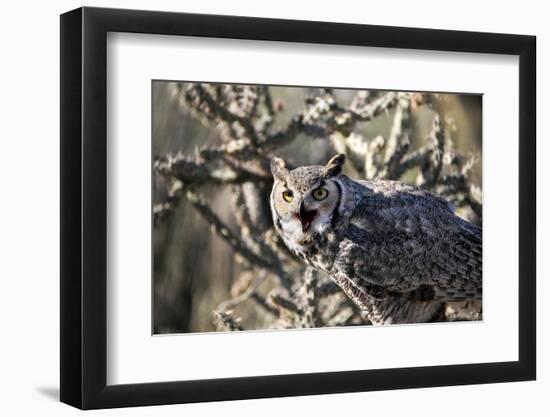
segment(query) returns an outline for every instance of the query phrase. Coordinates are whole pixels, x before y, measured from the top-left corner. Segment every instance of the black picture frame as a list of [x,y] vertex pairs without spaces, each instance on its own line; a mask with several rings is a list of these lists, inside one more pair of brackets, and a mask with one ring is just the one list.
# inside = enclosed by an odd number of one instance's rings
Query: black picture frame
[[[85,7],[61,15],[61,366],[61,401],[79,408],[86,409],[320,394],[532,380],[536,378],[536,156],[536,38],[532,36],[303,21],[95,8]],[[107,296],[106,248],[107,238],[107,182],[106,41],[108,32],[122,32],[311,43],[514,55],[519,56],[519,331],[519,361],[507,362],[265,376],[107,386],[106,300]]]

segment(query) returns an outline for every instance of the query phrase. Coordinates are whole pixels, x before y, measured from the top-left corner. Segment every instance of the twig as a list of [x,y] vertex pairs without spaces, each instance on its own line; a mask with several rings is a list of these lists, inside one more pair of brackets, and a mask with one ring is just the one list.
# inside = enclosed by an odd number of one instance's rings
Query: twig
[[267,277],[267,275],[264,271],[260,271],[254,280],[243,293],[238,296],[228,300],[224,301],[217,306],[217,311],[222,312],[227,310],[249,299],[256,291],[260,285],[264,282]]
[[233,318],[229,313],[221,312],[215,312],[215,319],[217,319],[219,323],[222,328],[228,331],[243,331],[245,330],[236,319]]
[[253,300],[266,311],[275,316],[278,317],[280,316],[280,311],[274,307],[269,304],[264,297],[260,296],[257,292],[255,292],[251,295],[251,299]]
[[214,231],[230,245],[234,251],[253,264],[263,268],[276,271],[272,264],[267,261],[255,253],[246,246],[242,240],[235,236],[217,215],[212,211],[208,205],[200,195],[188,189],[185,194],[187,198],[197,210],[210,224]]
[[338,285],[332,281],[331,281],[324,284],[320,285],[318,289],[317,290],[318,297],[327,297],[341,292],[342,291]]
[[401,160],[409,149],[410,145],[411,126],[410,113],[411,106],[409,94],[404,94],[399,97],[390,134],[386,143],[386,147],[384,159],[384,169],[380,177],[390,179],[399,179],[399,169]]
[[307,267],[304,276],[304,295],[302,305],[303,314],[301,316],[301,325],[306,328],[317,327],[321,326],[320,318],[318,311],[318,282],[317,271],[311,267]]
[[245,170],[240,167],[233,166],[232,168],[241,168],[236,170],[225,168],[215,168],[209,167],[204,163],[196,161],[179,153],[174,156],[169,154],[155,160],[153,167],[154,172],[168,177],[172,176],[186,184],[200,185],[209,182],[217,184],[227,184],[249,182],[249,181],[258,182],[268,182],[272,181],[271,176],[266,175],[262,175]]
[[376,99],[376,100],[360,109],[354,109],[350,111],[355,121],[363,121],[361,122],[369,121],[380,114],[387,111],[393,107],[394,107],[397,102],[397,93],[393,92],[388,92],[380,97]]
[[230,125],[236,122],[242,126],[247,136],[254,144],[258,144],[259,140],[258,134],[249,119],[244,117],[239,116],[229,110],[223,106],[219,105],[206,89],[201,84],[195,84],[193,88],[199,99],[199,103],[204,102],[209,107],[210,111],[220,118],[224,122],[229,125]]
[[183,185],[180,180],[172,180],[171,184],[169,188],[167,197],[163,203],[158,203],[153,206],[153,224],[155,228],[162,222],[169,218],[175,209],[178,205],[182,197]]
[[442,161],[444,153],[444,146],[445,140],[443,127],[441,123],[440,117],[437,113],[433,121],[432,128],[426,140],[427,156],[421,168],[421,173],[418,181],[419,185],[432,186],[439,179],[442,169]]
[[300,316],[303,314],[303,310],[291,299],[287,298],[280,294],[271,294],[270,299],[274,304],[278,308],[293,314]]

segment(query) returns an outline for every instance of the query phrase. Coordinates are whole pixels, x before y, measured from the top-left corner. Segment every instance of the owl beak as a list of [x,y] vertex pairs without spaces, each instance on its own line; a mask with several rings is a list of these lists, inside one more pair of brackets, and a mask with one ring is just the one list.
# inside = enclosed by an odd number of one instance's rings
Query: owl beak
[[296,213],[296,217],[300,220],[302,226],[302,230],[304,234],[309,228],[314,219],[317,214],[317,210],[307,210],[304,205],[303,201],[300,206],[300,209],[298,213]]

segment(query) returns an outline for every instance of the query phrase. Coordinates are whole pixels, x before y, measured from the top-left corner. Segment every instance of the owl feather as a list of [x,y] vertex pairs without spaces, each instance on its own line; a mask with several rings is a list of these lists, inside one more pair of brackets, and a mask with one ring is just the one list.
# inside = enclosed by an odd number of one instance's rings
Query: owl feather
[[[302,167],[289,171],[282,160],[275,159],[272,166],[275,182],[271,198],[272,211],[276,227],[286,244],[309,264],[326,272],[375,324],[432,321],[440,315],[446,302],[482,298],[482,236],[481,229],[456,215],[451,205],[444,199],[425,190],[395,181],[359,181],[351,179],[341,172],[346,157],[338,155],[325,166]],[[278,194],[282,192],[293,197],[281,202]]]

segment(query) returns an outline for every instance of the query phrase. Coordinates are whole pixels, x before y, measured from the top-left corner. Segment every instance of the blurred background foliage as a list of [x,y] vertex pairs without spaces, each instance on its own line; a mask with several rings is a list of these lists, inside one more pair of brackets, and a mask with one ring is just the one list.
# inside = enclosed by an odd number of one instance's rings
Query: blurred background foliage
[[[290,309],[286,309],[276,297],[281,284],[265,270],[253,267],[236,254],[233,246],[228,243],[188,198],[174,197],[170,190],[174,185],[173,178],[154,172],[153,179],[153,204],[167,202],[168,214],[155,224],[153,235],[154,258],[153,301],[154,333],[179,333],[224,330],[277,328],[300,327]],[[250,117],[259,132],[286,132],[299,114],[306,114],[318,97],[324,97],[327,90],[316,88],[271,86],[261,88],[269,94],[268,126],[257,127],[263,121],[251,113],[239,113],[246,104],[246,87],[236,100],[238,109],[233,108],[220,88],[224,85],[215,85],[154,81],[152,92],[153,129],[152,148],[155,158],[178,154],[184,161],[205,162],[198,150],[218,147],[248,135],[240,131],[230,132],[238,123],[213,114],[188,92],[197,85],[201,86],[225,108],[241,117]],[[399,93],[408,99],[408,152],[421,150],[433,128],[435,115],[440,115],[447,139],[452,141],[456,154],[471,159],[467,179],[481,191],[482,119],[482,96],[467,94],[443,94]],[[346,150],[344,140],[339,141],[339,133],[329,129],[328,136],[303,129],[290,140],[268,149],[261,155],[283,157],[292,166],[324,163],[338,151]],[[223,180],[200,183],[200,195],[225,226],[237,237],[244,232],[235,218],[235,183]],[[368,324],[362,316],[337,289],[327,290],[330,295],[319,301],[319,325],[341,325]],[[398,105],[386,106],[376,117],[354,123],[351,130],[367,144],[391,136]],[[364,97],[368,104],[386,96],[387,92],[374,90],[330,89],[330,96],[342,109],[352,108],[359,95]],[[292,283],[280,296],[298,297],[303,285],[303,270],[286,259],[282,260]],[[467,201],[457,204],[459,214],[480,225],[481,218]],[[413,184],[419,183],[420,165],[404,171],[399,180]],[[346,174],[356,178],[369,176],[348,162]],[[241,297],[251,286],[257,285],[245,300],[223,307],[224,301]],[[267,206],[270,184],[267,178],[261,188]],[[329,288],[330,280],[320,276],[318,286]],[[266,275],[255,285],[255,279],[262,274]],[[263,216],[256,221],[271,222]],[[246,188],[246,181],[236,187]],[[189,185],[182,181],[177,187]],[[271,224],[261,227],[265,232]],[[258,146],[262,154],[262,141]]]

